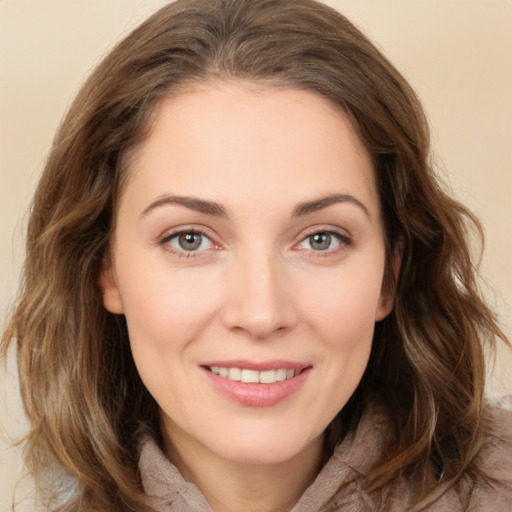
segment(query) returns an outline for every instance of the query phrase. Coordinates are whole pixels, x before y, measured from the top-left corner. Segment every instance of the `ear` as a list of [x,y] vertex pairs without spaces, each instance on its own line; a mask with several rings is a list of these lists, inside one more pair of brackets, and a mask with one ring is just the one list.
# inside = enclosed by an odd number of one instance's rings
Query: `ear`
[[[380,321],[390,314],[393,308],[395,293],[395,285],[391,286],[391,284],[383,283],[375,320]],[[403,247],[403,242],[400,240],[395,244],[392,257],[391,265],[395,284],[398,280],[402,261]]]
[[113,264],[110,257],[105,257],[103,261],[99,278],[99,285],[102,292],[104,307],[110,312],[114,314],[123,314],[124,311],[121,299],[114,272]]

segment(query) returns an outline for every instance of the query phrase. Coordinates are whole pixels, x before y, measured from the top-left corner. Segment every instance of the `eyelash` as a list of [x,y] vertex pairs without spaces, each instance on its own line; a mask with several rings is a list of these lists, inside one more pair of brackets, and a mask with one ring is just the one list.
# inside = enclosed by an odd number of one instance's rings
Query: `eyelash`
[[200,256],[202,252],[205,252],[205,250],[201,251],[193,251],[195,250],[188,251],[184,249],[180,250],[173,247],[169,244],[170,241],[182,235],[195,234],[200,235],[210,241],[213,247],[217,247],[217,245],[212,241],[211,237],[207,235],[205,231],[199,228],[191,228],[187,229],[181,229],[165,235],[159,240],[158,244],[163,247],[167,251],[181,258],[196,258]]
[[304,251],[310,257],[327,257],[339,254],[339,253],[348,249],[354,246],[354,240],[347,234],[331,229],[321,229],[315,228],[313,231],[307,232],[295,246],[299,245],[316,235],[328,235],[335,238],[339,241],[339,246],[333,249],[320,250],[306,249],[298,249]]
[[[352,238],[346,234],[332,229],[319,229],[317,228],[304,234],[299,242],[293,245],[296,247],[316,235],[328,235],[339,240],[339,246],[333,249],[320,250],[306,249],[297,249],[303,251],[310,257],[328,257],[348,249],[354,245]],[[200,235],[210,241],[214,249],[219,247],[217,245],[205,231],[199,228],[190,228],[188,229],[181,229],[165,235],[158,241],[158,245],[162,246],[167,251],[181,258],[194,258],[201,257],[203,253],[210,249],[194,250],[176,249],[169,244],[170,241],[182,235],[193,234]]]

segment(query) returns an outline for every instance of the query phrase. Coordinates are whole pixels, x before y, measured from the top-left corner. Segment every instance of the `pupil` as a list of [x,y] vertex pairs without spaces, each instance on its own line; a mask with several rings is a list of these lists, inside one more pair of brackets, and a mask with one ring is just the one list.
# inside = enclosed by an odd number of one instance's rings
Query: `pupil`
[[201,233],[186,233],[179,236],[179,244],[181,248],[187,251],[191,251],[197,249],[201,245],[202,237]]
[[325,250],[329,248],[331,243],[331,236],[326,233],[316,233],[310,237],[310,244],[313,249],[320,250]]

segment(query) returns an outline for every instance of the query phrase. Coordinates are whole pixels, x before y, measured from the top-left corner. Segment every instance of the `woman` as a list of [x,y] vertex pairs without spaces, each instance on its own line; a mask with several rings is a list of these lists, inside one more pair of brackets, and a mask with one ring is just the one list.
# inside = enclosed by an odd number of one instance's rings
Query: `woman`
[[4,337],[4,348],[16,338],[24,404],[32,426],[27,441],[27,462],[52,510],[260,511],[401,510],[506,510],[512,498],[512,445],[510,416],[484,403],[483,343],[504,337],[477,291],[466,239],[467,222],[479,228],[472,216],[442,190],[430,168],[427,125],[417,98],[402,77],[362,34],[337,12],[309,0],[181,0],[162,9],[132,33],[105,58],[81,90],[59,130],[35,196],[28,232],[24,279],[17,308]]

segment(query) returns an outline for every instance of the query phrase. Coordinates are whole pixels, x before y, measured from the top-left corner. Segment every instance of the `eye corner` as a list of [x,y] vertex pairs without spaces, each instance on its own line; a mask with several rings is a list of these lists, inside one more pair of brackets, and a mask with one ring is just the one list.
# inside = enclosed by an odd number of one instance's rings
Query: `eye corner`
[[308,231],[302,235],[299,241],[294,244],[293,248],[299,251],[303,251],[309,255],[316,256],[325,256],[334,255],[353,246],[353,238],[348,234],[332,228],[326,228],[320,227]]
[[181,227],[167,232],[160,236],[156,241],[156,245],[162,248],[173,255],[184,258],[199,257],[210,251],[218,250],[222,247],[215,241],[214,237],[201,228],[192,227]]

